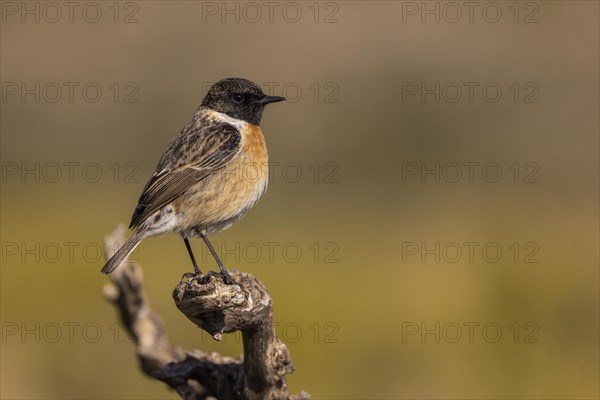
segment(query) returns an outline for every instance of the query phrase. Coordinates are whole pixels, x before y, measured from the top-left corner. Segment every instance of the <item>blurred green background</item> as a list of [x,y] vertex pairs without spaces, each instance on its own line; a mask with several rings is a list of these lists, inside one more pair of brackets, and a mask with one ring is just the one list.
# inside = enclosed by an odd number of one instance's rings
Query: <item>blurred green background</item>
[[[231,75],[249,78],[291,101],[268,107],[262,123],[274,165],[269,191],[242,221],[213,238],[229,268],[252,272],[263,281],[274,298],[279,337],[289,346],[297,371],[288,380],[292,393],[304,389],[317,399],[430,398],[599,398],[598,152],[599,7],[596,1],[476,2],[471,15],[463,3],[379,1],[275,2],[271,14],[264,3],[178,1],[82,2],[70,9],[41,2],[2,2],[1,49],[2,264],[1,271],[1,397],[16,399],[177,398],[162,383],[145,378],[138,369],[132,345],[118,327],[115,310],[102,299],[101,240],[119,223],[127,223],[143,187],[170,140],[188,120],[211,83]],[[145,241],[134,256],[143,266],[149,300],[166,324],[171,340],[187,349],[200,348],[236,357],[242,350],[238,335],[229,335],[222,344],[214,341],[184,318],[175,308],[170,291],[191,265],[180,237],[172,235]],[[210,270],[216,267],[199,240],[191,243]]]

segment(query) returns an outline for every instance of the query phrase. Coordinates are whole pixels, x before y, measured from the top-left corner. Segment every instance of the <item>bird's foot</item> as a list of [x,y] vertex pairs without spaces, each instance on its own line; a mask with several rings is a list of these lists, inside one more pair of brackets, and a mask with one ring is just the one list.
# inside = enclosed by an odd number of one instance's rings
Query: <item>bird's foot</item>
[[233,279],[228,272],[220,272],[210,271],[205,274],[192,272],[187,272],[181,276],[181,281],[188,280],[196,280],[200,283],[203,284],[207,283],[210,279],[212,277],[218,278],[222,278],[224,282],[228,285],[233,285],[237,283]]
[[209,271],[206,275],[202,276],[201,280],[204,282],[208,281],[211,277],[222,278],[224,282],[228,285],[232,285],[236,284],[236,283],[230,275],[226,271],[225,273],[221,272]]
[[224,271],[218,275],[222,275],[226,284],[231,285],[237,284],[236,283],[227,271]]
[[198,277],[201,275],[191,272],[187,272],[183,274],[180,281],[188,280],[188,281]]

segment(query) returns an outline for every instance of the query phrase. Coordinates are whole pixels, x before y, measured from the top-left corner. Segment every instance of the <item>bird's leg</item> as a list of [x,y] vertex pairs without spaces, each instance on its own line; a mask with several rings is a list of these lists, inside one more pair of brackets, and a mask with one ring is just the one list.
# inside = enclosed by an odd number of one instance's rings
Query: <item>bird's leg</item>
[[[197,265],[195,258],[193,254],[191,246],[188,239],[187,238],[183,238],[188,252],[192,262],[194,268],[194,272],[195,276],[197,276],[201,275],[201,271]],[[189,273],[187,273],[183,276],[187,277]]]
[[235,283],[233,279],[231,277],[229,273],[221,261],[216,252],[212,246],[206,235],[201,233],[200,235],[206,244],[217,263],[224,277],[226,283],[231,285]]

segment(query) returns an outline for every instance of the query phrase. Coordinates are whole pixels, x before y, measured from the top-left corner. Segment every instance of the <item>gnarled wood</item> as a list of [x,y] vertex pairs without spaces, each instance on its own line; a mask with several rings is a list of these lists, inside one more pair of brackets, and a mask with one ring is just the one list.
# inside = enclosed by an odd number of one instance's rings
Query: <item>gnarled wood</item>
[[[262,283],[250,274],[236,271],[229,271],[237,285],[226,285],[221,277],[209,273],[197,279],[183,280],[174,288],[173,297],[178,308],[192,322],[212,335],[216,340],[220,340],[224,333],[242,332],[244,351],[243,359],[235,359],[197,350],[186,352],[170,343],[163,325],[159,318],[150,308],[144,292],[141,268],[138,264],[126,262],[110,275],[112,282],[103,289],[107,300],[114,304],[125,327],[135,342],[137,355],[142,369],[147,375],[164,382],[177,391],[182,399],[208,399],[232,400],[243,399],[308,399],[309,395],[305,391],[293,397],[288,395],[285,375],[294,371],[293,364],[286,346],[276,337],[274,326],[272,300]],[[119,226],[105,241],[107,256],[116,250],[114,244],[124,242],[124,226]]]

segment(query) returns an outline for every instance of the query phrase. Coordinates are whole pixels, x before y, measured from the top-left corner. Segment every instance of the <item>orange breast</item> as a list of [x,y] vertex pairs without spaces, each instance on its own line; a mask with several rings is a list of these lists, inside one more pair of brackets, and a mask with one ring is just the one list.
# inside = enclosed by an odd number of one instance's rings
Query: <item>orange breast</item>
[[248,123],[239,130],[242,135],[240,151],[232,161],[226,168],[224,185],[222,187],[224,198],[228,199],[227,203],[221,205],[224,214],[237,214],[240,210],[244,210],[244,212],[252,206],[266,190],[268,183],[268,154],[265,139],[259,127]]
[[260,127],[248,123],[242,130],[242,134],[244,137],[242,145],[242,152],[251,160],[257,163],[265,164],[267,168],[268,156],[265,139]]

